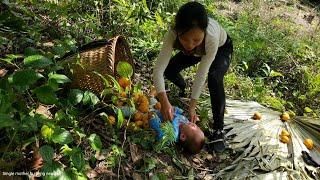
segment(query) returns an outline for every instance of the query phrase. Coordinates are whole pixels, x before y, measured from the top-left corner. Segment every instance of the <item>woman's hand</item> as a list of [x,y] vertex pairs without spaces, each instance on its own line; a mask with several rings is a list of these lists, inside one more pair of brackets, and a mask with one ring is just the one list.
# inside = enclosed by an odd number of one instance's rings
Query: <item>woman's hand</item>
[[189,112],[190,118],[190,122],[195,123],[198,121],[199,121],[199,119],[196,113],[196,103],[197,103],[195,99],[191,99],[190,101]]
[[159,94],[158,92],[158,97],[161,104],[161,107],[160,111],[162,115],[164,120],[166,121],[168,120],[172,121],[173,119],[173,108],[170,103],[167,97],[166,92],[160,92]]

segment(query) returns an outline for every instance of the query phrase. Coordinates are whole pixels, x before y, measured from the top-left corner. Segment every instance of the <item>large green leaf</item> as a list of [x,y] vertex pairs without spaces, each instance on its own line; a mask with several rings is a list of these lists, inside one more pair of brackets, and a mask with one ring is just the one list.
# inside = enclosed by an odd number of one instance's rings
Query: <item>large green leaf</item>
[[20,127],[22,131],[30,132],[34,131],[32,132],[38,131],[38,128],[37,121],[34,117],[28,116],[24,118],[23,118],[20,124]]
[[44,161],[46,161],[48,163],[52,163],[52,159],[54,155],[54,150],[51,146],[45,145],[40,148],[40,153]]
[[72,142],[73,140],[72,136],[71,136],[70,132],[62,128],[58,128],[54,129],[54,132],[52,136],[52,139],[54,143],[64,144],[68,144]]
[[58,100],[54,91],[52,87],[47,85],[43,85],[45,86],[41,86],[35,89],[34,89],[33,93],[35,93],[37,97],[40,101],[41,102],[45,104],[53,104],[57,103]]
[[43,68],[48,66],[52,64],[53,64],[51,60],[41,55],[31,55],[33,56],[29,56],[24,59],[24,64],[29,67],[36,68]]
[[83,91],[76,89],[72,89],[69,94],[69,95],[68,99],[71,104],[74,105],[75,105],[81,102],[84,96]]
[[84,169],[85,162],[82,150],[79,148],[76,147],[74,148],[73,149],[70,157],[73,164],[79,171],[82,171],[83,167]]
[[21,70],[23,71],[18,71],[13,74],[13,83],[17,86],[25,86],[34,84],[37,80],[43,77],[40,73],[38,73],[33,70]]
[[96,134],[91,134],[89,138],[88,139],[92,148],[97,151],[100,151],[102,148],[102,143],[100,137]]
[[0,129],[6,127],[13,127],[17,126],[17,122],[13,120],[10,116],[11,115],[4,114],[0,114]]
[[133,74],[133,69],[131,65],[132,64],[127,63],[129,62],[123,61],[121,61],[117,64],[116,69],[117,73],[122,77],[126,77],[128,78],[132,76]]
[[83,104],[87,105],[86,104],[94,105],[98,103],[99,102],[99,98],[93,93],[89,91],[85,91],[83,97]]
[[53,80],[60,84],[65,84],[63,83],[71,82],[71,80],[66,76],[62,74],[54,74],[50,73],[49,76],[49,80]]
[[49,163],[44,163],[44,165],[39,172],[44,173],[44,179],[47,180],[55,180],[59,179],[59,177],[63,176],[64,172],[64,170],[62,166],[62,165],[57,162],[53,161],[55,162]]

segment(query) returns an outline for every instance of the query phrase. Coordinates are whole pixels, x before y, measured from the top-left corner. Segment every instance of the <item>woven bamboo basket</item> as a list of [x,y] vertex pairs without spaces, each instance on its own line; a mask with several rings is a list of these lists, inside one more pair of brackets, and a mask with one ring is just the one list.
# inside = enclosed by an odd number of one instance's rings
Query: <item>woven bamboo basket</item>
[[102,78],[97,75],[94,71],[102,75],[108,79],[106,75],[110,75],[117,78],[119,76],[116,71],[116,67],[119,61],[126,61],[131,64],[134,70],[134,65],[132,55],[129,46],[127,42],[123,36],[117,36],[109,40],[99,41],[93,42],[84,46],[79,49],[79,53],[68,55],[64,60],[64,64],[69,66],[68,67],[71,71],[70,75],[72,79],[71,88],[77,88],[83,90],[89,90],[93,92],[98,93],[102,92],[105,87]]

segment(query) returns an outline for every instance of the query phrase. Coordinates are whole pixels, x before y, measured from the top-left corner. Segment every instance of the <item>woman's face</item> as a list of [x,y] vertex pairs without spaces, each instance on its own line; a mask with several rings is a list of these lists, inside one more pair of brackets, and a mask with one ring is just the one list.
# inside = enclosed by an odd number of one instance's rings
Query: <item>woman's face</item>
[[182,45],[186,51],[190,51],[201,44],[204,38],[205,33],[204,32],[202,29],[198,28],[193,28],[181,35],[178,35],[179,40]]

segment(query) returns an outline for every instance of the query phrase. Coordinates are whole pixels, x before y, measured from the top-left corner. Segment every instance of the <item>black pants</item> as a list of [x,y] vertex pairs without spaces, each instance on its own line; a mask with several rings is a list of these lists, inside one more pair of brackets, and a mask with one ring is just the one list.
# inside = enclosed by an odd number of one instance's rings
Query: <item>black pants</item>
[[[225,73],[226,73],[229,67],[233,50],[233,46],[231,38],[228,36],[226,42],[223,46],[219,47],[215,58],[210,67],[208,74],[208,86],[210,94],[212,111],[213,115],[213,122],[209,122],[212,129],[218,130],[218,129],[222,130],[224,125],[224,113],[226,101],[223,81]],[[165,77],[170,81],[177,86],[183,91],[185,90],[186,86],[185,80],[179,72],[184,69],[194,65],[201,61],[201,57],[197,57],[183,54],[185,53],[180,52],[171,58],[169,63],[164,73]]]

